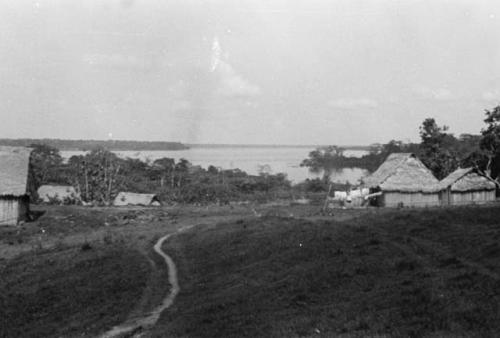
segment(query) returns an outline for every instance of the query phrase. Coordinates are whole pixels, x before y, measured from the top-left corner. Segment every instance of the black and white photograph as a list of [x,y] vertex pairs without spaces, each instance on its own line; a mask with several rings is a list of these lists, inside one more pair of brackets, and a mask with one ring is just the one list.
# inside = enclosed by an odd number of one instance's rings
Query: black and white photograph
[[491,0],[0,0],[0,338],[95,338],[417,337],[500,337],[500,2]]

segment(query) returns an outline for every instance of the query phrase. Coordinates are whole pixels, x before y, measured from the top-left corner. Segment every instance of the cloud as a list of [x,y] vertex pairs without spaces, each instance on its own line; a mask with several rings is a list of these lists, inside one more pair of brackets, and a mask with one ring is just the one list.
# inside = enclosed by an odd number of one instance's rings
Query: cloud
[[152,65],[152,61],[144,58],[138,58],[134,56],[130,55],[116,54],[84,54],[83,59],[84,63],[94,67],[116,68],[131,69],[149,69]]
[[449,89],[445,88],[431,88],[424,86],[418,86],[413,89],[415,93],[416,93],[420,96],[425,99],[441,101],[447,101],[455,99],[455,97],[451,91]]
[[328,102],[329,106],[336,108],[343,109],[373,109],[379,106],[378,102],[372,99],[368,98],[341,98],[339,99],[331,100]]
[[492,90],[486,91],[482,93],[482,99],[486,101],[500,101],[500,89],[494,89]]
[[171,109],[174,111],[183,111],[192,109],[192,103],[186,100],[174,100],[171,105]]
[[247,80],[238,74],[229,63],[223,61],[219,61],[215,70],[218,75],[220,81],[219,86],[217,90],[217,94],[227,97],[242,97],[255,96],[260,95],[261,91],[260,87],[251,83]]
[[121,6],[125,8],[129,8],[133,6],[135,2],[135,0],[121,0],[120,2]]

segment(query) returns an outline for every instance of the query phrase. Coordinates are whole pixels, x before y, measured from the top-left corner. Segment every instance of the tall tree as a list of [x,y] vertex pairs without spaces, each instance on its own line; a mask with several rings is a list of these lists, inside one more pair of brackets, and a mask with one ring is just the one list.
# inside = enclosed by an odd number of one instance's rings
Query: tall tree
[[420,127],[420,134],[421,140],[419,156],[422,161],[433,173],[438,179],[442,179],[458,168],[459,160],[455,151],[454,152],[454,147],[457,140],[452,134],[446,133],[448,126],[438,126],[434,118],[426,118]]
[[174,189],[174,178],[175,164],[175,160],[171,158],[162,158],[156,159],[153,163],[153,168],[155,173],[157,173],[160,178],[160,187],[164,186],[167,179],[170,178],[170,187]]
[[486,117],[484,120],[486,127],[481,131],[482,137],[480,143],[480,150],[481,150],[479,158],[483,159],[478,161],[477,167],[483,175],[487,177],[496,183],[498,188],[500,185],[500,105],[490,110],[485,110]]
[[98,148],[83,156],[75,156],[71,158],[68,165],[71,166],[74,177],[74,185],[80,189],[83,199],[88,202],[92,201],[104,204],[110,204],[112,198],[116,195],[119,182],[119,176],[123,160],[121,160],[113,153],[102,148]]
[[63,161],[58,149],[44,144],[33,144],[29,146],[33,149],[30,158],[30,179],[29,190],[32,196],[35,196],[37,190],[41,185],[49,183],[60,183],[61,177],[58,176],[58,172],[63,162]]

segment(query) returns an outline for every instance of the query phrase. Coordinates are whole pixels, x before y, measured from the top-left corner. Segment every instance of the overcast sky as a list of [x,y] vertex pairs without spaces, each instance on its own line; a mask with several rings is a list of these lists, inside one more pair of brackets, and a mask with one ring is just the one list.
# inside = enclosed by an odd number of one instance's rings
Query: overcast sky
[[447,124],[453,133],[479,133],[485,111],[500,103],[500,1],[488,1],[301,1],[253,0],[244,1],[92,0],[50,1],[2,0],[0,7],[0,137],[124,139],[178,141],[192,143],[325,144],[366,144],[394,139],[417,140],[419,126],[425,117],[435,117],[439,124]]

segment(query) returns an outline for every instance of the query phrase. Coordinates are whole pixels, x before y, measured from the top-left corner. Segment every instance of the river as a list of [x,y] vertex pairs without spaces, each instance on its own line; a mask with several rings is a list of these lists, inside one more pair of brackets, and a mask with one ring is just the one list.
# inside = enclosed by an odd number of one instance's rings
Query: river
[[[125,158],[127,157],[153,161],[159,158],[167,157],[175,159],[177,161],[182,158],[186,159],[194,165],[199,165],[206,168],[210,165],[225,169],[240,169],[250,174],[256,175],[263,170],[273,174],[280,173],[285,173],[293,183],[297,183],[309,178],[321,177],[321,174],[314,174],[309,172],[307,168],[300,167],[300,163],[305,159],[313,148],[301,147],[248,147],[228,146],[226,147],[193,147],[187,150],[167,151],[114,151],[119,156]],[[361,178],[367,174],[366,170],[358,168],[346,168],[335,173],[332,177],[332,181],[345,183],[347,181],[354,184]],[[80,155],[84,153],[83,151],[60,151],[63,158],[67,159],[74,155]],[[344,155],[359,157],[367,153],[366,151],[358,150],[347,150]]]

